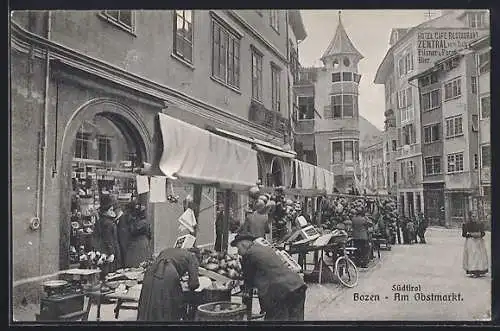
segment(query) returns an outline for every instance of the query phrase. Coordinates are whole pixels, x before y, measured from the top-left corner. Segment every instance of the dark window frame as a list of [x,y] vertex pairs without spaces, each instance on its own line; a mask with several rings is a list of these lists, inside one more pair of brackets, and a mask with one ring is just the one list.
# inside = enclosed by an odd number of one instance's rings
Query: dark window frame
[[[194,21],[194,10],[174,10],[173,13],[174,17],[173,26],[173,34],[174,38],[173,43],[173,53],[181,58],[191,64],[193,63],[194,45],[194,27],[193,23]],[[182,21],[182,27],[180,28],[177,26],[179,19]],[[186,37],[186,31],[190,32],[190,38]],[[185,47],[189,47],[190,51],[188,55]],[[178,34],[181,28],[183,34]],[[188,19],[187,12],[191,12]],[[181,46],[179,50],[179,43],[182,43],[182,48]],[[189,28],[186,30],[186,24]]]

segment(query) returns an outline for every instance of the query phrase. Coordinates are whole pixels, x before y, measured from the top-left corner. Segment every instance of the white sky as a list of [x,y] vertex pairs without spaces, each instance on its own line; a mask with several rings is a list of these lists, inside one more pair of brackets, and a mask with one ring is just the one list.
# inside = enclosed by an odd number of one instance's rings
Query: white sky
[[[389,48],[389,39],[392,28],[398,28],[413,27],[427,20],[428,10],[342,10],[341,17],[343,25],[349,37],[354,45],[365,58],[360,61],[358,69],[362,77],[359,88],[359,104],[360,114],[380,129],[383,129],[385,105],[384,87],[373,83],[377,69]],[[322,64],[319,60],[335,33],[338,23],[338,10],[301,10],[303,20],[308,36],[299,46],[299,59],[302,66],[321,66]],[[437,17],[441,11],[431,10],[432,18]]]

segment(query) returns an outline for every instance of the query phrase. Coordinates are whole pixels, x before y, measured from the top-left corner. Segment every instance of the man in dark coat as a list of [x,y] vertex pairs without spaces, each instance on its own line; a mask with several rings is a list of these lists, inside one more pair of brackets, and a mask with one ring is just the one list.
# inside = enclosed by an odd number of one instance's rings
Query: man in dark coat
[[125,208],[124,212],[118,211],[116,219],[116,224],[117,228],[118,238],[120,248],[121,264],[121,268],[127,268],[126,261],[126,253],[128,245],[130,238],[130,219],[134,217],[136,205],[135,202],[131,202]]
[[352,219],[352,235],[354,247],[357,248],[356,254],[358,258],[358,263],[360,267],[366,267],[368,263],[369,257],[369,245],[368,228],[370,224],[364,216],[365,214],[363,208],[359,208],[356,211],[356,215]]
[[189,276],[188,285],[190,290],[194,290],[199,287],[199,283],[198,268],[199,264],[197,256],[193,253],[185,249],[177,248],[167,248],[161,252],[152,265],[146,270],[138,304],[138,309],[137,320],[142,321],[178,321],[182,319],[184,306],[183,293],[180,281],[181,277],[187,272]]
[[425,244],[426,242],[425,238],[425,234],[428,224],[426,219],[422,212],[419,212],[417,216],[417,233],[419,240],[421,244]]
[[120,248],[118,240],[118,234],[115,221],[116,215],[114,211],[114,204],[111,198],[103,198],[100,207],[100,217],[96,225],[99,229],[98,233],[100,238],[99,243],[99,251],[109,256],[114,255],[114,260],[103,268],[103,275],[116,270],[120,267],[122,263],[121,261]]
[[231,246],[238,248],[238,252],[242,257],[242,269],[245,285],[249,289],[257,288],[262,310],[266,313],[265,320],[293,321],[300,321],[304,320],[304,311],[305,297],[307,286],[298,274],[287,267],[273,249],[253,242],[256,237],[250,234],[239,233],[231,243]]

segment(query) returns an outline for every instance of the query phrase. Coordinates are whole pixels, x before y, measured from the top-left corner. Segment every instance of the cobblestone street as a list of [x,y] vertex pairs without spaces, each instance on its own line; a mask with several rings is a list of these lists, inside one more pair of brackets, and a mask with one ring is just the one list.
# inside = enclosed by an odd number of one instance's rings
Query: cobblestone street
[[[352,289],[347,289],[335,284],[309,284],[305,307],[305,320],[353,321],[362,320],[401,320],[405,321],[420,320],[434,321],[439,320],[461,321],[482,320],[490,320],[491,294],[491,278],[490,274],[480,280],[466,277],[462,267],[463,240],[458,229],[430,228],[427,235],[428,245],[395,245],[390,252],[381,251],[381,260],[369,269],[361,271],[358,286]],[[400,292],[409,294],[409,302],[393,301],[392,284],[410,284],[414,286],[421,285],[421,293],[460,293],[464,301],[454,302],[415,302],[413,296],[414,292]],[[33,321],[38,308],[34,305],[16,311],[16,317],[20,320]],[[101,311],[101,321],[117,321],[113,315],[114,304],[103,304]],[[374,295],[379,295],[380,301],[368,302],[354,301],[354,293]],[[118,321],[135,321],[136,311],[121,311]],[[90,321],[96,321],[96,310],[94,305],[89,316]],[[489,256],[490,256],[490,232],[485,238]],[[258,300],[254,300],[254,313],[259,312]]]
[[[359,285],[352,289],[340,289],[334,285],[312,285],[308,293],[305,316],[306,320],[340,320],[344,321],[367,320],[451,320],[455,321],[490,320],[491,294],[491,278],[490,274],[480,280],[467,277],[462,269],[463,239],[458,229],[430,228],[426,234],[428,245],[394,245],[391,252],[382,252],[382,260],[371,270],[360,274]],[[409,302],[393,301],[392,284],[403,284],[420,285],[422,293],[460,293],[464,301],[454,302],[415,302],[413,296],[414,292],[406,292],[409,296]],[[379,295],[380,301],[368,302],[354,301],[354,293]],[[490,232],[485,238],[490,260]]]

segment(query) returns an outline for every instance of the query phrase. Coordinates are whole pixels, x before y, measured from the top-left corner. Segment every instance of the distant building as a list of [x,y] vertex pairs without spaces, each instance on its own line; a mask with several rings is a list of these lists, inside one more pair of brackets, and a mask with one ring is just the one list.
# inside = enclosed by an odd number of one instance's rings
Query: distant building
[[335,174],[335,185],[340,191],[345,191],[355,183],[355,171],[360,177],[359,158],[359,143],[360,139],[358,97],[358,85],[362,76],[358,73],[358,63],[363,57],[350,40],[342,24],[339,13],[339,22],[334,36],[322,57],[323,67],[305,68],[301,70],[299,79],[294,88],[297,98],[297,125],[295,129],[297,146],[301,150],[299,154],[306,160],[331,171]]
[[408,78],[433,67],[435,62],[452,55],[454,51],[465,47],[471,42],[488,34],[489,28],[488,12],[484,10],[454,10],[447,11],[441,16],[409,29],[393,29],[389,40],[390,47],[378,69],[374,83],[385,85],[386,103],[386,111],[392,110],[395,114],[397,135],[396,159],[398,183],[398,201],[401,213],[405,215],[413,215],[417,212],[424,210],[424,169],[422,157],[423,131],[421,127],[422,106],[417,87],[413,82],[409,82]]
[[360,178],[362,188],[366,190],[367,193],[378,194],[388,194],[385,167],[386,169],[386,158],[383,135],[379,135],[376,140],[375,138],[369,146],[360,146],[360,157],[361,179]]

